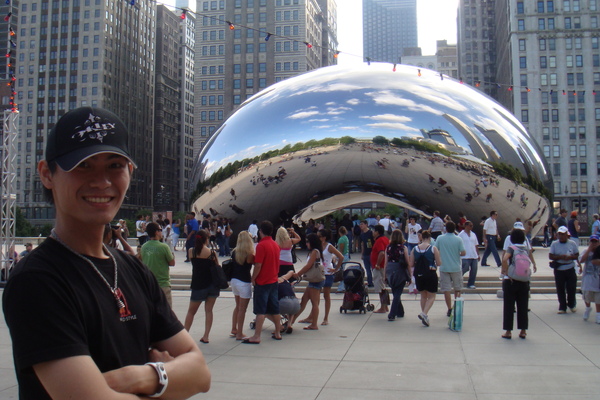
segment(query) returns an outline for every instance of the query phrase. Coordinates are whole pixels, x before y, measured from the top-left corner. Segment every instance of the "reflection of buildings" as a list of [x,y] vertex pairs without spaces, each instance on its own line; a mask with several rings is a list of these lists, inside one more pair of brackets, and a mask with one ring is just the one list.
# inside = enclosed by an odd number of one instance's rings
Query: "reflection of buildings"
[[389,62],[400,62],[404,48],[417,47],[417,27],[416,0],[363,0],[363,54],[374,61]]
[[420,48],[413,49],[409,49],[409,55],[405,55],[401,58],[403,64],[415,66],[421,68],[427,68],[452,77],[458,79],[458,70],[457,45],[448,45],[446,40],[437,40],[437,46],[436,55],[422,56]]
[[[307,71],[336,63],[333,54],[322,49],[337,49],[335,2],[331,0],[289,1],[256,0],[251,3],[234,0],[202,2],[202,8],[197,10],[203,17],[197,21],[196,30],[195,119],[194,128],[194,152],[195,156],[233,110],[249,97],[272,84]],[[277,35],[265,40],[269,32]],[[226,21],[230,21],[235,29],[231,30]],[[316,44],[309,48],[305,43]],[[253,28],[248,29],[238,25]]]
[[490,149],[489,150],[489,146],[485,145],[477,135],[473,133],[473,131],[457,117],[448,114],[444,114],[443,117],[451,123],[462,135],[469,144],[470,149],[473,155],[478,158],[482,160],[491,160],[496,161],[497,159],[495,152]]
[[523,169],[523,165],[524,159],[521,158],[517,150],[510,140],[506,140],[504,136],[501,133],[494,129],[489,129],[477,124],[473,124],[490,142],[494,144],[494,147],[498,154],[499,159],[498,161],[512,165],[520,169],[522,173],[527,173]]

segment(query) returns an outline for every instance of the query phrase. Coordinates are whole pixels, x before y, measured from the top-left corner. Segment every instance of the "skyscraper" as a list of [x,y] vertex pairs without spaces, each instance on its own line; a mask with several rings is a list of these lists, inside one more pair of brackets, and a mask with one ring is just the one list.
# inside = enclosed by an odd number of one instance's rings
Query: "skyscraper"
[[459,75],[465,82],[474,85],[479,82],[479,89],[494,98],[497,92],[496,81],[496,50],[495,31],[496,27],[495,8],[495,0],[460,0],[458,12],[458,27],[457,32],[458,38]]
[[103,107],[114,112],[123,120],[130,132],[129,148],[138,168],[135,172],[123,206],[124,214],[133,214],[137,209],[150,207],[152,203],[152,173],[154,126],[154,102],[156,11],[155,3],[147,1],[132,3],[125,1],[84,0],[41,2],[33,0],[21,0],[20,7],[17,70],[17,85],[20,120],[19,142],[21,149],[17,157],[17,202],[28,219],[37,219],[39,223],[48,222],[54,217],[53,208],[43,201],[42,186],[36,172],[36,163],[44,157],[46,135],[61,115],[71,109],[83,106]]
[[222,1],[198,1],[198,18],[196,26],[195,125],[194,155],[198,154],[205,143],[216,131],[227,117],[246,99],[270,85],[288,77],[333,63],[337,40],[335,34],[336,20],[334,0],[226,0]]
[[374,61],[395,63],[400,62],[403,54],[403,48],[418,47],[417,20],[417,10],[416,6],[417,0],[363,0],[363,55]]
[[196,18],[195,14],[188,13],[187,17],[180,23],[180,38],[181,42],[179,60],[180,105],[179,109],[180,113],[180,119],[179,161],[178,202],[179,200],[178,210],[187,210],[190,201],[189,197],[191,189],[190,183],[191,179],[191,172],[195,161],[193,149],[194,139],[194,111],[195,107],[194,84],[195,34],[195,30]]
[[176,210],[179,203],[179,193],[178,186],[180,182],[179,164],[180,154],[180,117],[179,104],[181,96],[180,69],[179,63],[182,19],[163,5],[157,5],[156,77],[155,81],[156,89],[154,122],[155,134],[153,144],[153,191],[154,209],[158,211]]

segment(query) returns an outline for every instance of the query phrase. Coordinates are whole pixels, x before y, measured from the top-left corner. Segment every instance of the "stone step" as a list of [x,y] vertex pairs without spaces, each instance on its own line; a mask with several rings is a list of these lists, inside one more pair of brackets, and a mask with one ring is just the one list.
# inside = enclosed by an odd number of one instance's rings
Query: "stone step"
[[[476,289],[465,289],[465,293],[482,294],[495,294],[502,287],[500,279],[497,277],[484,276],[476,280]],[[551,294],[556,292],[553,276],[540,276],[531,281],[531,293],[540,294]],[[172,290],[189,290],[191,282],[191,275],[172,275],[171,278]],[[301,281],[296,287],[296,292],[302,294],[307,285],[307,281]],[[231,288],[224,290],[226,292],[230,292]],[[467,281],[465,278],[464,283],[466,288]],[[333,285],[337,288],[337,283]],[[405,289],[405,294],[407,293],[407,289]]]

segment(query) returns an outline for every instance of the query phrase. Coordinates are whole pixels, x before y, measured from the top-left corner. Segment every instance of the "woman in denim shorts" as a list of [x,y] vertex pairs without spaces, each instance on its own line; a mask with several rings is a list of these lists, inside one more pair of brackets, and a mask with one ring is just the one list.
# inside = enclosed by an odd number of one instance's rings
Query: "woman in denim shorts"
[[238,340],[243,340],[246,336],[243,332],[244,321],[247,308],[252,295],[251,275],[250,273],[254,260],[254,245],[252,237],[247,231],[242,231],[238,234],[237,245],[232,255],[233,263],[232,279],[230,283],[235,299],[235,307],[233,311],[231,337],[235,337]]
[[[325,280],[318,282],[309,282],[307,288],[302,297],[300,310],[292,319],[292,324],[301,314],[304,310],[309,300],[310,300],[312,307],[310,315],[306,320],[299,321],[304,323],[308,322],[310,324],[303,329],[308,330],[318,330],[318,325],[317,325],[319,310],[320,292],[325,283]],[[297,274],[299,278],[310,269],[319,258],[322,263],[323,260],[320,249],[321,245],[320,241],[316,233],[312,233],[307,236],[307,247],[309,250],[309,256],[306,264]]]
[[[328,318],[331,305],[331,299],[330,294],[334,279],[334,275],[341,267],[344,257],[330,242],[332,235],[331,231],[328,229],[320,229],[318,235],[321,242],[321,246],[324,263],[325,279],[325,283],[322,291],[325,303],[325,313],[321,325],[328,325]],[[335,255],[335,266],[333,258]]]
[[209,343],[209,335],[213,321],[213,308],[217,298],[220,294],[220,290],[213,284],[210,267],[213,262],[218,262],[217,258],[215,253],[207,247],[208,239],[208,235],[205,230],[200,230],[197,234],[194,247],[189,249],[188,255],[193,267],[192,274],[191,293],[190,302],[186,316],[184,326],[187,331],[189,331],[193,322],[195,314],[203,301],[205,302],[205,330],[200,342],[205,343]]

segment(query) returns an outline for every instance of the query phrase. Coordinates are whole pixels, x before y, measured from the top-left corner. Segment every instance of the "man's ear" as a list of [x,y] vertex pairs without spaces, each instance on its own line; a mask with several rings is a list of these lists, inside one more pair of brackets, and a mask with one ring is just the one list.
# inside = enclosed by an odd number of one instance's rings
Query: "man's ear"
[[42,183],[47,189],[53,189],[52,173],[50,169],[46,160],[42,160],[38,163],[37,168],[38,174]]

